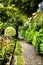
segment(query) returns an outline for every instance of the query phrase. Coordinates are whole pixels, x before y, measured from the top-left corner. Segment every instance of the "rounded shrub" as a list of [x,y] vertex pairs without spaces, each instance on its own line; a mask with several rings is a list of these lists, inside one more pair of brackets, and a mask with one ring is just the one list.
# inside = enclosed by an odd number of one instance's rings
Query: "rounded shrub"
[[12,27],[7,27],[5,30],[5,31],[4,35],[7,36],[15,36],[16,34],[16,30]]

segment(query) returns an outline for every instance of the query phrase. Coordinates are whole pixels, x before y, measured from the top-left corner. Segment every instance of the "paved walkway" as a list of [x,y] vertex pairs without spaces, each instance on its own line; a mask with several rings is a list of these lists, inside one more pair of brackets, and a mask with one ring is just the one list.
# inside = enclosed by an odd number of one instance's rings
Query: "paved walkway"
[[25,65],[43,65],[43,57],[38,55],[34,48],[33,49],[33,45],[27,43],[23,40],[21,40],[21,42],[23,49],[24,49],[23,54],[25,61]]

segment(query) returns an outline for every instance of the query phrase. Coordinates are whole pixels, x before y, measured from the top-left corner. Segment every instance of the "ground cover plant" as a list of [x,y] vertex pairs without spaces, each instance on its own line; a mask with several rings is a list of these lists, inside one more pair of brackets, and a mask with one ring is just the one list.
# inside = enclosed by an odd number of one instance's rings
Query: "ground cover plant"
[[23,50],[21,44],[21,42],[19,41],[17,41],[16,49],[15,50],[15,54],[17,57],[17,65],[24,65],[24,59],[22,54]]

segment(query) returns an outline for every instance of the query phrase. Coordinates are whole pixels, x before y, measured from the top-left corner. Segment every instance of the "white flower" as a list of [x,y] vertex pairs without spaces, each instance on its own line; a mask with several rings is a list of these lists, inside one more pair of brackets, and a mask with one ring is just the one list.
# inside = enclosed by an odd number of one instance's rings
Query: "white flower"
[[35,13],[32,14],[33,16],[37,14]]
[[0,6],[3,7],[3,5],[4,4],[0,3]]
[[40,7],[42,5],[40,4],[37,6]]

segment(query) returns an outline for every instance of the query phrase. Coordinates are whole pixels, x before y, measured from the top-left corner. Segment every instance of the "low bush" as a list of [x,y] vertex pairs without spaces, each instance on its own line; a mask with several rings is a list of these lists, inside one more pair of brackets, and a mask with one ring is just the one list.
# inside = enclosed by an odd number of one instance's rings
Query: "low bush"
[[37,37],[37,34],[38,36],[39,32],[35,32],[32,43],[34,47],[35,48],[36,48],[36,44],[37,40],[36,41]]
[[24,38],[27,42],[32,43],[34,33],[36,32],[28,30],[25,32],[25,37]]
[[40,53],[41,54],[43,54],[43,29],[42,29],[38,32],[37,32],[33,39],[33,44],[36,49],[36,51]]

